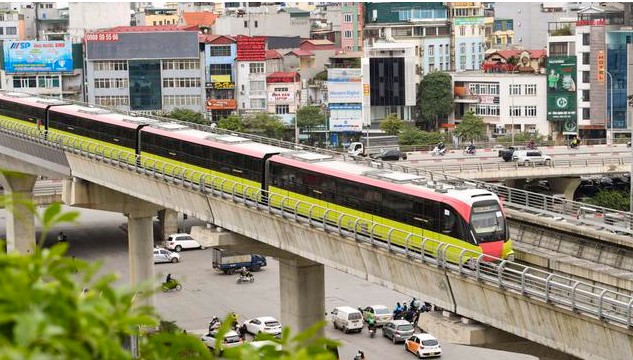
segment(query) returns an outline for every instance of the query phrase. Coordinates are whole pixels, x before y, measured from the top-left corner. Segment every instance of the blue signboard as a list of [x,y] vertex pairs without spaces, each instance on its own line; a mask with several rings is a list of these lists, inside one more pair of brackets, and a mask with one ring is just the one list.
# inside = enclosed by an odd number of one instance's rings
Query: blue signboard
[[3,45],[4,49],[4,55],[5,71],[9,73],[24,72],[70,72],[73,70],[72,47],[71,42],[57,41],[5,41]]

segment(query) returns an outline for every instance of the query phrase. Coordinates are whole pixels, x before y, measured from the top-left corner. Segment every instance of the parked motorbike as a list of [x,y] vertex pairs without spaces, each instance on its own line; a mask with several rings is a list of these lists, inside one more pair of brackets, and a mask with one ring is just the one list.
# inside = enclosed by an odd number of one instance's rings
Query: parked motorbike
[[252,274],[248,275],[242,275],[240,274],[237,279],[237,283],[239,284],[244,283],[253,283],[254,281],[254,277]]
[[172,290],[180,291],[182,289],[182,285],[175,279],[172,278],[169,282],[164,282],[162,285],[162,291],[165,292]]
[[440,149],[436,146],[431,152],[431,155],[434,156],[443,156],[446,154],[447,150],[447,148],[444,148]]

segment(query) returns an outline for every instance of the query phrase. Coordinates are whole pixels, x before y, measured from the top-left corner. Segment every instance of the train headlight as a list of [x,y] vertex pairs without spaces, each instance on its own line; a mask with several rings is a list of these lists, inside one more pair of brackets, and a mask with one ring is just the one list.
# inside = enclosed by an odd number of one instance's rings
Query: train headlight
[[514,262],[515,260],[515,255],[514,253],[510,253],[512,254],[508,255],[507,260],[510,262]]

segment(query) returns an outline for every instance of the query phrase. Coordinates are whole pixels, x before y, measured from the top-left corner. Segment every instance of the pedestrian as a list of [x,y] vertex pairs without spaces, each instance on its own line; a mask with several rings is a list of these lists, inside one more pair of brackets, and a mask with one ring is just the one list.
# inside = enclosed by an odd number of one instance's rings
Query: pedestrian
[[244,342],[246,341],[246,324],[242,324],[244,325],[240,326],[238,330],[240,339]]

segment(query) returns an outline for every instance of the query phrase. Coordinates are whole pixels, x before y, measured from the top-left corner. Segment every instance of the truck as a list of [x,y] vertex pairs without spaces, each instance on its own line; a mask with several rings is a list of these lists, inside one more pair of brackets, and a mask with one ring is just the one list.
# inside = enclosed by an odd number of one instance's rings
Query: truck
[[348,154],[355,157],[358,156],[370,156],[379,154],[384,151],[393,149],[400,150],[398,136],[392,135],[388,135],[384,136],[365,136],[360,138],[359,141],[350,143],[348,150]]
[[262,267],[267,265],[266,259],[264,256],[256,254],[241,254],[233,252],[220,248],[214,247],[212,250],[212,265],[214,269],[224,272],[226,274],[231,274],[243,267],[244,267],[251,271],[258,271]]

